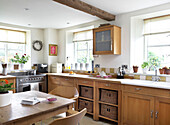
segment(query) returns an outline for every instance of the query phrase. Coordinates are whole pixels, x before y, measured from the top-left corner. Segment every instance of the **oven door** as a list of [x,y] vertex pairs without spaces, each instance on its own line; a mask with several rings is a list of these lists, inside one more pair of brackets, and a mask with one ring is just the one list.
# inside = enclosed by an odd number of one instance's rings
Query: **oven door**
[[16,92],[22,92],[34,90],[37,91],[46,92],[46,87],[45,82],[39,82],[37,83],[20,83],[18,87],[18,91]]

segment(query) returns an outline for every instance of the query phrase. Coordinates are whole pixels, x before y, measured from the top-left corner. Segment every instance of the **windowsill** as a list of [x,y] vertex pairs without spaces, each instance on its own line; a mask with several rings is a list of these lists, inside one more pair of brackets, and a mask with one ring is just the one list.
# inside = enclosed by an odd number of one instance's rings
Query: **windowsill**
[[[152,72],[151,72],[144,74],[140,72],[138,73],[127,73],[125,74],[132,75],[138,75],[149,76],[153,76],[156,75]],[[166,74],[157,74],[157,76],[168,77],[170,77],[170,75]]]
[[[18,69],[20,70],[7,70],[7,73],[11,73],[20,72],[26,72],[34,69],[22,69],[24,70]],[[3,72],[1,71],[0,71],[1,74]]]

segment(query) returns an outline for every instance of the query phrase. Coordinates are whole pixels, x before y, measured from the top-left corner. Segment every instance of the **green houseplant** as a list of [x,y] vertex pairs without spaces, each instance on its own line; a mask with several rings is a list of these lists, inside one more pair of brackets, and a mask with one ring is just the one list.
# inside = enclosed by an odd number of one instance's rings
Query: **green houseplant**
[[3,80],[1,81],[0,82],[0,94],[8,93],[8,91],[13,89],[15,88],[12,88],[13,83],[9,83],[8,80]]
[[[30,57],[30,56],[25,54],[21,56],[17,55],[19,54],[17,52],[13,59],[11,59],[12,62],[21,64],[21,69],[23,69],[25,63],[27,63]],[[18,69],[16,68],[15,67],[14,65],[14,68],[15,69]]]
[[9,90],[15,89],[12,87],[13,83],[9,83],[8,80],[3,80],[1,81],[0,82],[0,107],[6,106],[10,104],[11,104],[11,93],[9,93]]
[[143,74],[146,74],[147,72],[148,66],[149,68],[149,63],[147,62],[143,62],[143,64],[141,65],[143,72]]

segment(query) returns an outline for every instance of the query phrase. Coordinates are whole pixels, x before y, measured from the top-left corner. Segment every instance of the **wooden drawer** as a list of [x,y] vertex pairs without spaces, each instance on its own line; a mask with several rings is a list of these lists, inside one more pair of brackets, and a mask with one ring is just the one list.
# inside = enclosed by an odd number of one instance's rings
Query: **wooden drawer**
[[123,85],[122,90],[123,88],[123,91],[135,93],[147,95],[155,96],[166,97],[170,97],[170,90],[167,90],[155,88],[149,88],[145,87],[137,86]]
[[79,104],[79,109],[82,110],[82,109],[87,108],[87,112],[88,112],[92,113],[93,111],[93,102],[87,100],[81,99],[78,100]]
[[62,77],[61,79],[60,77],[61,85],[68,86],[72,86],[70,87],[75,86],[74,83],[74,78]]
[[93,99],[93,87],[81,86],[80,87],[80,96],[88,98]]
[[56,76],[48,76],[48,83],[53,84],[60,85],[60,77]]
[[103,104],[101,104],[100,110],[100,114],[103,116],[110,118],[114,120],[118,120],[118,108],[116,107],[111,106]]
[[109,103],[116,104],[117,106],[118,102],[118,91],[111,90],[101,89],[100,94],[101,98],[100,96],[100,101]]
[[78,79],[78,84],[81,85],[89,86],[93,86],[93,80],[80,79]]
[[98,88],[103,88],[108,89],[117,90],[121,88],[121,86],[119,84],[106,82],[98,82]]

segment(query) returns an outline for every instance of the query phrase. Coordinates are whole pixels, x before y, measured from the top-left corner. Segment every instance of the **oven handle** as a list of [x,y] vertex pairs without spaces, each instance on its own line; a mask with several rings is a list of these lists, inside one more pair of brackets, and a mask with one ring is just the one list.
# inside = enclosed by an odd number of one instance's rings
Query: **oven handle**
[[22,84],[19,84],[19,86],[27,86],[31,84],[32,83],[26,83]]

